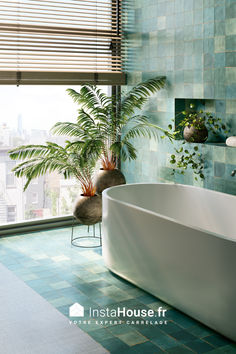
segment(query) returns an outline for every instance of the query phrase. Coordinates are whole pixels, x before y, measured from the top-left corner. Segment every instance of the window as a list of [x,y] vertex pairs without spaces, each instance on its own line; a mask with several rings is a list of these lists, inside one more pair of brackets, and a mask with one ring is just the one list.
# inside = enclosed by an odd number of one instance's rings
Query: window
[[8,161],[10,162],[6,162],[6,185],[7,187],[11,187],[15,186],[15,177],[13,171],[12,173],[12,169],[15,165],[15,162],[13,161],[14,162]]
[[16,221],[16,207],[15,205],[13,206],[7,206],[7,222],[12,222]]
[[[11,170],[20,160],[14,161],[9,158],[8,152],[11,148],[22,145],[31,144],[42,144],[48,141],[53,141],[63,145],[66,137],[58,136],[52,136],[50,129],[57,121],[76,121],[78,107],[65,91],[69,87],[79,91],[80,86],[0,86],[1,103],[0,107],[0,218],[0,225],[8,222],[21,221],[40,218],[47,218],[55,216],[71,215],[73,210],[73,206],[76,199],[80,192],[80,186],[74,179],[66,180],[60,175],[56,173],[43,175],[32,181],[26,191],[23,191],[25,179],[15,177]],[[107,86],[100,86],[107,95],[111,89]],[[1,135],[5,138],[1,140]]]
[[33,184],[31,185],[37,185],[39,183],[39,179],[38,178],[34,178],[36,179],[33,179],[31,183]]
[[37,204],[38,202],[38,194],[39,193],[35,192],[33,193],[32,194],[32,204]]
[[[8,152],[13,147],[29,144],[42,144],[48,141],[54,141],[60,144],[64,144],[64,138],[60,136],[54,137],[50,134],[50,129],[57,121],[75,121],[77,114],[77,107],[64,90],[69,87],[79,91],[79,84],[89,83],[104,85],[119,85],[125,83],[125,77],[122,71],[122,57],[121,0],[25,0],[17,1],[5,0],[1,2],[0,21],[0,93],[1,97],[0,114],[0,197],[0,223],[13,220],[13,209],[7,209],[14,206],[14,221],[20,221],[36,218],[47,218],[52,216],[67,215],[72,213],[72,205],[79,192],[79,185],[73,180],[65,180],[57,174],[47,174],[38,178],[23,192],[25,182],[24,178],[16,178],[12,172],[13,163],[9,161]],[[108,86],[103,86],[104,91],[108,92]]]

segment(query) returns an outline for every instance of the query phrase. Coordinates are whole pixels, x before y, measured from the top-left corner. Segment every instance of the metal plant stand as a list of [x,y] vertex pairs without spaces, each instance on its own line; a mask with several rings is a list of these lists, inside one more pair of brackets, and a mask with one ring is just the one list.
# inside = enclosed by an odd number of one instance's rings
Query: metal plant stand
[[[101,229],[101,225],[100,221],[98,224],[91,225],[92,229],[92,232],[90,236],[90,226],[88,226],[87,235],[83,235],[77,236],[75,237],[74,233],[75,219],[73,219],[71,235],[71,244],[74,246],[82,248],[94,248],[101,247],[102,245]],[[99,232],[97,236],[96,234],[96,225],[98,225]],[[88,242],[86,245],[86,241]]]

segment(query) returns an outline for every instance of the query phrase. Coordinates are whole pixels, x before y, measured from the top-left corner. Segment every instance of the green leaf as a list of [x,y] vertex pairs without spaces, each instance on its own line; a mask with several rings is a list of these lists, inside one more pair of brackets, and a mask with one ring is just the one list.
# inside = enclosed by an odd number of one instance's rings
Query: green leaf
[[166,78],[164,77],[155,77],[157,78],[150,79],[144,82],[139,84],[129,91],[127,95],[122,98],[120,109],[122,115],[129,116],[135,113],[135,109],[141,109],[144,104],[147,100],[150,95],[155,93],[165,86]]
[[15,159],[19,158],[25,160],[14,167],[13,171],[17,177],[21,177],[25,176],[27,180],[24,189],[25,190],[33,179],[43,175],[48,172],[52,172],[56,171],[61,174],[66,178],[72,177],[73,176],[78,179],[80,183],[83,183],[91,180],[91,175],[95,164],[94,159],[84,158],[81,153],[81,145],[77,143],[77,146],[68,142],[65,148],[55,143],[47,142],[46,145],[28,145],[19,147],[14,149],[9,152],[11,158]]

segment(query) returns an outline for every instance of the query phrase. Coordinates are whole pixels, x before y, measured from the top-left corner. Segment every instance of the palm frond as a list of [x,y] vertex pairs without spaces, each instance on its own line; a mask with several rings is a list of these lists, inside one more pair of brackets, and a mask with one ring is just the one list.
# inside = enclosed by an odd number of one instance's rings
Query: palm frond
[[[80,153],[80,158],[83,158],[85,162],[85,165],[87,160],[90,160],[90,164],[95,164],[96,160],[98,159],[102,152],[104,147],[104,143],[103,139],[95,139],[91,138],[93,139],[86,139],[85,141],[81,141],[67,142],[66,148],[72,148],[78,151],[79,149]],[[81,160],[80,165],[82,165],[82,161]]]
[[156,130],[152,129],[150,129],[147,125],[143,124],[138,124],[128,130],[124,136],[124,138],[122,139],[126,140],[143,137],[151,139],[151,137],[157,138]]
[[74,102],[78,104],[80,103],[80,94],[76,91],[73,89],[68,88],[66,91],[68,92],[69,96],[71,96]]
[[121,141],[117,141],[110,146],[110,150],[113,152],[116,157],[119,157],[124,161],[128,160],[126,159],[132,160],[137,158],[137,151],[133,144],[127,140],[123,140]]
[[74,175],[73,167],[69,164],[62,160],[58,160],[58,156],[50,156],[46,158],[41,157],[37,159],[33,159],[24,162],[16,166],[13,170],[18,178],[24,176],[28,179],[24,187],[25,191],[29,184],[33,179],[43,175],[47,172],[52,172],[56,171],[61,174],[63,174],[65,178],[69,178]]
[[70,136],[76,136],[76,137],[80,136],[81,132],[81,130],[80,126],[77,125],[79,124],[67,122],[57,122],[51,129],[50,131],[54,134]]
[[122,145],[121,141],[115,141],[115,142],[111,144],[110,149],[110,150],[115,156],[119,157],[120,155],[121,150],[122,146]]
[[67,179],[73,176],[77,178],[83,185],[91,181],[91,173],[95,164],[95,159],[89,159],[87,155],[83,156],[81,152],[85,142],[78,141],[74,144],[67,141],[67,145],[63,147],[55,143],[47,142],[46,145],[32,145],[24,146],[11,150],[10,156],[13,160],[19,158],[26,160],[14,167],[13,171],[17,177],[26,177],[27,181],[24,187],[24,191],[32,180],[48,172],[52,172],[56,171]]
[[68,94],[73,98],[74,102],[91,111],[92,113],[97,115],[100,110],[100,113],[104,113],[107,108],[111,105],[111,98],[109,97],[105,94],[100,89],[95,86],[91,85],[85,85],[81,88],[79,93],[76,91],[72,89],[67,89]]
[[85,130],[88,130],[96,127],[96,122],[94,118],[93,118],[91,114],[90,114],[82,108],[78,111],[79,114],[77,118],[77,123],[80,127],[81,128]]
[[31,158],[35,157],[44,156],[49,152],[49,150],[48,146],[42,145],[23,145],[8,151],[9,155],[12,160],[21,159],[23,160],[27,158]]
[[121,115],[129,116],[135,113],[135,109],[141,109],[143,105],[147,100],[150,95],[155,93],[159,90],[165,86],[165,82],[166,78],[164,77],[155,77],[157,78],[150,79],[144,82],[139,84],[129,91],[129,93],[122,99],[121,104]]
[[80,93],[80,103],[91,109],[95,108],[94,107],[98,108],[102,108],[102,109],[111,104],[111,99],[105,94],[97,87],[92,85],[85,85],[81,88]]
[[131,160],[135,160],[137,157],[137,151],[133,144],[126,140],[127,141],[123,141],[122,143],[120,155],[124,162],[125,161],[128,159]]

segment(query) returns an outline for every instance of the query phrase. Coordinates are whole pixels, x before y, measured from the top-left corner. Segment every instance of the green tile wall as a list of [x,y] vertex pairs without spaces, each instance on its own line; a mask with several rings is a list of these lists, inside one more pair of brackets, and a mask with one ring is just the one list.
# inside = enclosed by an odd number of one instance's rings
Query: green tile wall
[[[128,85],[122,89],[124,93],[140,81],[159,75],[165,75],[167,79],[167,87],[150,100],[144,108],[144,112],[149,115],[151,121],[166,128],[174,117],[176,99],[203,99],[211,103],[211,109],[227,123],[231,130],[231,135],[236,135],[236,0],[125,0],[125,36],[127,40],[128,47],[126,51],[124,67],[128,75]],[[236,168],[236,149],[223,146],[209,145],[200,145],[200,149],[204,155],[205,167],[204,172],[206,177],[204,181],[195,181],[191,170],[184,175],[172,174],[172,169],[168,161],[169,156],[173,150],[173,145],[166,140],[157,142],[153,140],[149,141],[140,139],[135,141],[138,152],[138,157],[136,161],[122,163],[122,169],[126,176],[128,182],[175,182],[196,185],[236,195],[236,176],[231,178],[231,171]]]

